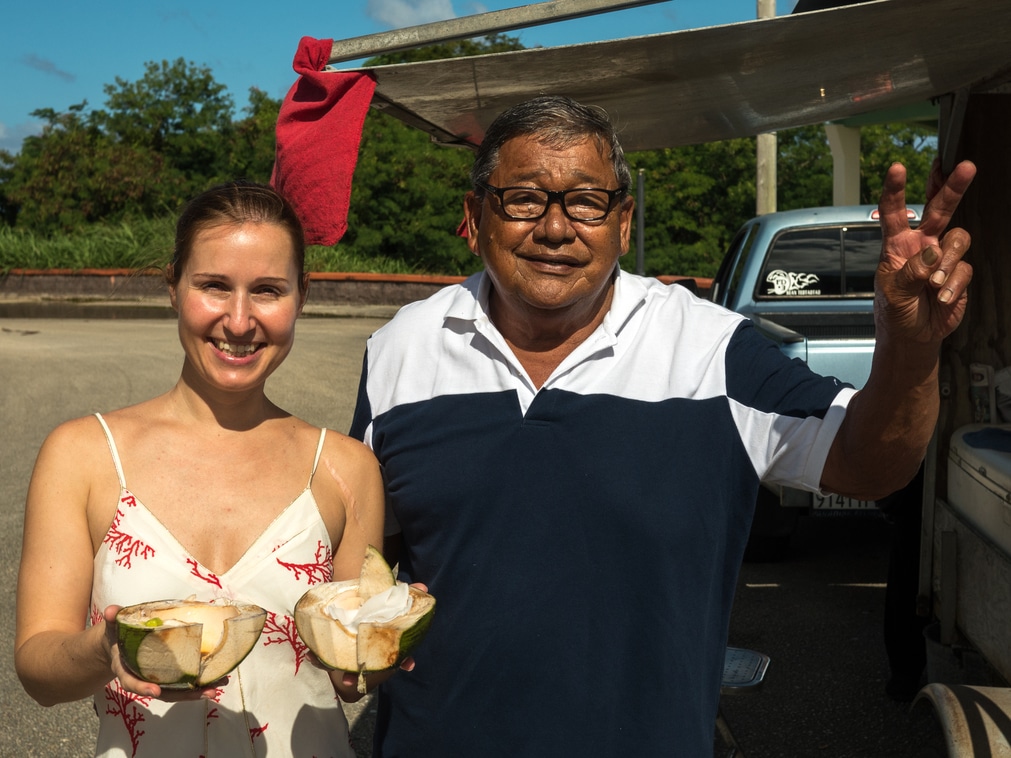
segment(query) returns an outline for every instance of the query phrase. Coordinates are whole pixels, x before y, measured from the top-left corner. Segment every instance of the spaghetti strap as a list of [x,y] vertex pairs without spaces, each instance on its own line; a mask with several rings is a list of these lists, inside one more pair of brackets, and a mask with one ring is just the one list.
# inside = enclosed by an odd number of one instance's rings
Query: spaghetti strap
[[322,428],[315,455],[312,468],[307,486],[307,488],[311,487],[312,480],[319,462],[325,439],[326,432],[326,428]]
[[125,477],[115,443],[106,422],[100,413],[96,412],[95,415],[102,426],[104,430],[119,480],[121,489],[126,489]]

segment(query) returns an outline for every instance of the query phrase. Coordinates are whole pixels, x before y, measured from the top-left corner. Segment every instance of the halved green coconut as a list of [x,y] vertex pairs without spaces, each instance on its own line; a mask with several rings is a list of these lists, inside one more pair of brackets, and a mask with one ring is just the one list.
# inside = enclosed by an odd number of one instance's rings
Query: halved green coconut
[[319,584],[309,589],[296,604],[294,611],[295,624],[300,637],[322,664],[332,669],[359,672],[359,690],[364,688],[364,674],[393,668],[400,664],[424,637],[434,613],[435,598],[425,592],[397,581],[387,562],[376,548],[369,545],[359,579]]
[[218,601],[212,603],[189,600],[163,600],[123,607],[116,616],[120,654],[126,667],[140,678],[168,689],[189,689],[208,685],[228,674],[244,659],[256,644],[266,620],[266,611],[256,605]]

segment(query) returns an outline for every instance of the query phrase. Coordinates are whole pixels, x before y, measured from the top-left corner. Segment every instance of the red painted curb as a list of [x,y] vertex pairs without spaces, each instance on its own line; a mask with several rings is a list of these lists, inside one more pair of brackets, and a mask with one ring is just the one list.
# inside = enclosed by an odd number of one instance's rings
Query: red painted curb
[[[310,272],[310,280],[321,281],[358,281],[447,285],[462,282],[467,277],[451,275],[393,274],[358,272]],[[112,269],[15,269],[7,270],[6,276],[92,276],[109,277],[132,276],[162,276],[162,272],[157,270]],[[700,291],[711,288],[712,279],[708,277],[698,277],[675,275],[661,275],[656,278],[667,284],[681,280],[694,279]]]
[[[322,281],[369,281],[432,284],[453,284],[464,280],[465,276],[403,274],[388,274],[361,272],[310,272],[310,279]],[[121,268],[107,269],[84,268],[80,269],[25,269],[16,268],[7,270],[6,275],[13,276],[89,276],[108,277],[131,276],[163,276],[162,271],[155,269],[142,269],[138,270]]]

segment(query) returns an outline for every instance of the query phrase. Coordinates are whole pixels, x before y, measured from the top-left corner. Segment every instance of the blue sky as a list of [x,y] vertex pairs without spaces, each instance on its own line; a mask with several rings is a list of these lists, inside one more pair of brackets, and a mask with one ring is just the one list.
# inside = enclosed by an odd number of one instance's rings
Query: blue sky
[[[40,107],[62,111],[87,99],[90,108],[104,108],[106,96],[103,87],[119,79],[135,81],[143,76],[145,62],[183,59],[209,68],[217,82],[226,86],[239,111],[248,101],[249,88],[256,87],[279,99],[296,79],[290,64],[301,36],[342,39],[411,25],[522,5],[514,0],[342,0],[328,3],[281,3],[276,0],[144,0],[81,3],[61,0],[43,3],[23,0],[6,4],[0,29],[0,64],[5,73],[0,89],[0,148],[17,152],[24,137],[39,131],[40,123],[29,114]],[[758,0],[670,0],[657,4],[513,32],[526,47],[558,45],[726,24],[755,19]],[[797,0],[777,0],[777,14],[789,14]]]

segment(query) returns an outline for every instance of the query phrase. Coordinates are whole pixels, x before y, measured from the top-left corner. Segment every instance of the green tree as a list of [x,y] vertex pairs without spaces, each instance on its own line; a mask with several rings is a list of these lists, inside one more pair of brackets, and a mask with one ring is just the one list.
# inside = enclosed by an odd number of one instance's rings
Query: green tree
[[[867,125],[860,129],[860,204],[876,204],[880,195],[883,177],[891,164],[899,160],[906,166],[908,174],[907,202],[924,202],[926,181],[936,152],[936,126],[916,122]],[[832,190],[833,162],[825,130],[820,124],[779,131],[778,136],[778,206],[781,210],[832,205]]]
[[275,127],[281,103],[279,99],[272,98],[263,91],[255,87],[250,89],[248,105],[243,109],[245,117],[233,123],[229,136],[225,174],[230,178],[241,178],[265,183],[270,180],[275,156],[276,136]]
[[[736,228],[754,214],[755,143],[753,139],[732,140],[629,154],[634,180],[638,170],[643,169],[645,194],[644,227],[645,271],[648,275],[677,274],[708,276],[715,272]],[[633,270],[635,264],[635,241],[633,237],[633,250],[622,259],[622,267]]]
[[17,203],[10,195],[17,157],[8,150],[0,150],[0,222],[0,226],[12,227],[15,223],[19,207]]
[[172,198],[181,179],[165,166],[162,157],[141,146],[117,144],[98,127],[94,114],[86,113],[86,103],[82,103],[61,114],[51,109],[35,110],[32,115],[46,122],[40,135],[27,138],[18,157],[5,156],[3,191],[6,205],[15,207],[18,223],[31,230],[49,233],[66,231],[101,220],[118,221],[132,214],[153,214],[164,211],[164,204]]
[[180,60],[147,63],[144,76],[134,83],[118,78],[105,88],[107,109],[90,111],[83,102],[63,112],[43,108],[31,114],[45,121],[42,134],[26,139],[19,155],[0,154],[0,214],[9,225],[22,225],[27,230],[49,233],[99,221],[115,222],[131,216],[148,217],[175,212],[186,199],[214,183],[238,175],[267,182],[273,162],[274,127],[280,103],[253,89],[243,120],[232,123],[232,98],[207,68]]
[[502,34],[492,34],[481,38],[460,40],[408,49],[401,51],[382,54],[365,61],[365,66],[376,66],[412,62],[427,61],[520,50],[525,49],[518,38]]
[[861,203],[877,203],[881,190],[883,177],[891,164],[897,161],[902,162],[907,170],[906,198],[909,203],[921,203],[925,201],[926,185],[932,163],[937,154],[937,130],[935,125],[920,123],[866,125],[861,130]]
[[832,204],[833,170],[832,156],[823,125],[814,125],[778,131],[777,136],[777,210],[826,206]]
[[463,195],[469,187],[468,172],[473,157],[467,151],[432,146],[424,132],[408,127],[386,114],[373,112],[366,119],[353,184],[348,220],[348,230],[340,245],[356,256],[401,259],[415,271],[438,273],[467,273],[476,269],[477,264],[463,240],[454,234],[463,217]]
[[185,196],[199,192],[212,182],[225,177],[229,153],[227,148],[232,132],[233,101],[225,86],[215,81],[209,68],[179,59],[173,61],[147,62],[143,76],[133,83],[117,77],[114,84],[104,86],[107,111],[99,112],[96,117],[110,138],[120,144],[147,149],[163,158],[166,164],[186,178]]
[[[748,138],[629,154],[633,171],[645,170],[645,196],[644,261],[646,274],[714,275],[736,229],[755,214],[755,140]],[[861,131],[861,203],[876,204],[885,170],[895,161],[903,161],[909,172],[908,201],[922,202],[930,166],[936,152],[933,137],[935,130],[928,125],[899,123],[863,127]],[[779,210],[831,205],[833,162],[825,130],[821,124],[782,130],[777,134],[777,206]],[[620,261],[625,269],[635,268],[635,238],[632,251]]]
[[[402,260],[411,270],[434,273],[465,274],[477,270],[481,264],[469,251],[465,241],[455,234],[463,216],[463,196],[470,187],[469,170],[473,157],[469,150],[433,145],[426,134],[374,109],[366,116],[353,183],[348,219],[348,230],[339,245],[355,256]],[[492,35],[482,39],[453,42],[382,55],[368,60],[366,65],[383,65],[523,49],[518,40],[504,35]]]

